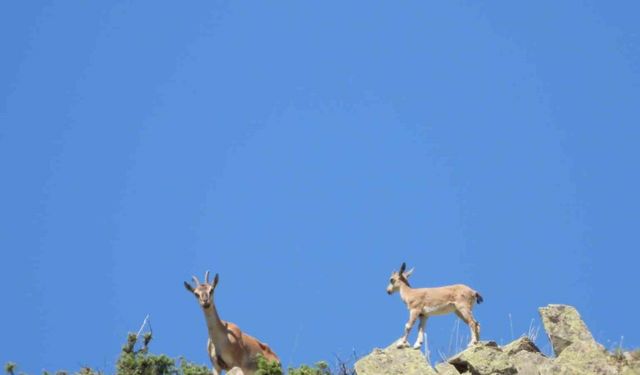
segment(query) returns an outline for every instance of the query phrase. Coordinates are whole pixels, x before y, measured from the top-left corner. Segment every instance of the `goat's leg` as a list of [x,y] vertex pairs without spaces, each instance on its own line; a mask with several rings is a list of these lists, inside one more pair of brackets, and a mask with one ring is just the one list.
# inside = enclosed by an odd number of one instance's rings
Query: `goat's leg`
[[418,336],[414,345],[413,346],[414,349],[421,349],[421,347],[423,343],[425,332],[425,327],[427,320],[427,316],[423,315],[419,315],[420,320],[418,334]]
[[478,322],[474,318],[470,308],[464,307],[458,307],[456,313],[460,319],[461,319],[469,326],[471,334],[471,340],[469,346],[476,344],[479,340],[480,330],[480,326]]
[[212,371],[212,375],[220,375],[222,370],[222,367],[218,365],[218,364],[215,359],[211,359],[212,365],[213,366]]
[[404,334],[399,341],[397,345],[398,348],[409,347],[408,336],[410,332],[410,331],[419,315],[420,314],[413,310],[410,310],[410,314],[408,322],[405,324],[404,333]]
[[215,347],[213,344],[213,342],[209,339],[207,343],[207,347],[210,359],[211,362],[213,367],[212,370],[212,375],[217,375],[221,374],[222,368],[218,363],[217,359],[217,355]]

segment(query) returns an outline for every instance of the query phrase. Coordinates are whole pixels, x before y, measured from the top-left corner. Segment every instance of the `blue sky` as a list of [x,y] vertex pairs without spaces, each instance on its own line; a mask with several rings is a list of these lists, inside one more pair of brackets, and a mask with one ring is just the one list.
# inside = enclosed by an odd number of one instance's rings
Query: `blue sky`
[[[127,331],[136,331],[146,314],[150,314],[155,336],[151,350],[207,363],[205,322],[194,299],[182,288],[182,281],[210,269],[221,274],[216,299],[222,316],[270,344],[287,365],[366,353],[400,337],[407,313],[398,297],[385,294],[388,275],[404,261],[416,268],[413,278],[416,287],[465,282],[482,293],[486,302],[475,309],[484,337],[503,343],[527,330],[539,307],[552,302],[576,305],[595,335],[604,345],[640,346],[637,323],[638,217],[640,114],[640,34],[638,2],[549,1],[525,3],[506,2],[287,2],[271,3],[212,1],[181,3],[142,1],[94,2],[26,1],[0,3],[0,174],[0,230],[2,307],[0,361],[17,361],[27,372],[89,365],[111,370]],[[455,317],[435,317],[427,326],[432,352],[448,352]]]

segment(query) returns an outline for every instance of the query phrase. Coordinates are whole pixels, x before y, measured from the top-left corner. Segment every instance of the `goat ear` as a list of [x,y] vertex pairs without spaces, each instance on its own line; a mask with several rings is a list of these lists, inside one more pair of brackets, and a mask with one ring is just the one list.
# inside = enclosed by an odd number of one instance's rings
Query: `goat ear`
[[193,293],[194,291],[193,287],[188,283],[186,282],[184,282],[184,286],[189,292]]
[[217,272],[214,277],[214,279],[212,283],[213,288],[215,288],[217,285],[219,281],[219,275]]
[[413,272],[415,268],[412,268],[412,269],[408,271],[403,274],[405,278],[408,278]]
[[407,263],[403,262],[400,268],[399,273],[402,274],[403,274],[406,268],[406,264]]

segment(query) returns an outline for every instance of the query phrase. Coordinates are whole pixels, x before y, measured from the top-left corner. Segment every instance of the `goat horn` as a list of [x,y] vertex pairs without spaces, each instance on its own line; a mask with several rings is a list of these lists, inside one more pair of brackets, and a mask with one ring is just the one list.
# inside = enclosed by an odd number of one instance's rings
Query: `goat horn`
[[192,275],[192,279],[194,282],[196,287],[200,285],[200,283],[197,277],[194,275],[193,277]]
[[209,281],[209,275],[210,271],[208,269],[205,274],[205,279],[204,277],[205,283],[207,283],[208,285]]

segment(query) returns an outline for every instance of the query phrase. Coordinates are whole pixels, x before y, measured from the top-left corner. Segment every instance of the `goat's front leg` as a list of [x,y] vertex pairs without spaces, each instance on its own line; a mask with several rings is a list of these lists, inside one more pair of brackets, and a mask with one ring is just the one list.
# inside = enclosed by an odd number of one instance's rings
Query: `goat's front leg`
[[217,355],[215,347],[213,344],[213,342],[209,339],[207,343],[207,348],[212,365],[213,366],[212,371],[212,375],[217,375],[221,374],[222,368],[218,363],[217,360]]
[[410,331],[419,315],[420,314],[413,310],[410,310],[410,314],[408,322],[405,324],[404,333],[404,334],[399,341],[397,345],[398,348],[409,347],[408,336],[410,332]]
[[425,327],[427,320],[427,316],[423,315],[419,315],[420,319],[418,334],[418,336],[414,345],[413,346],[414,349],[421,349],[425,335]]

